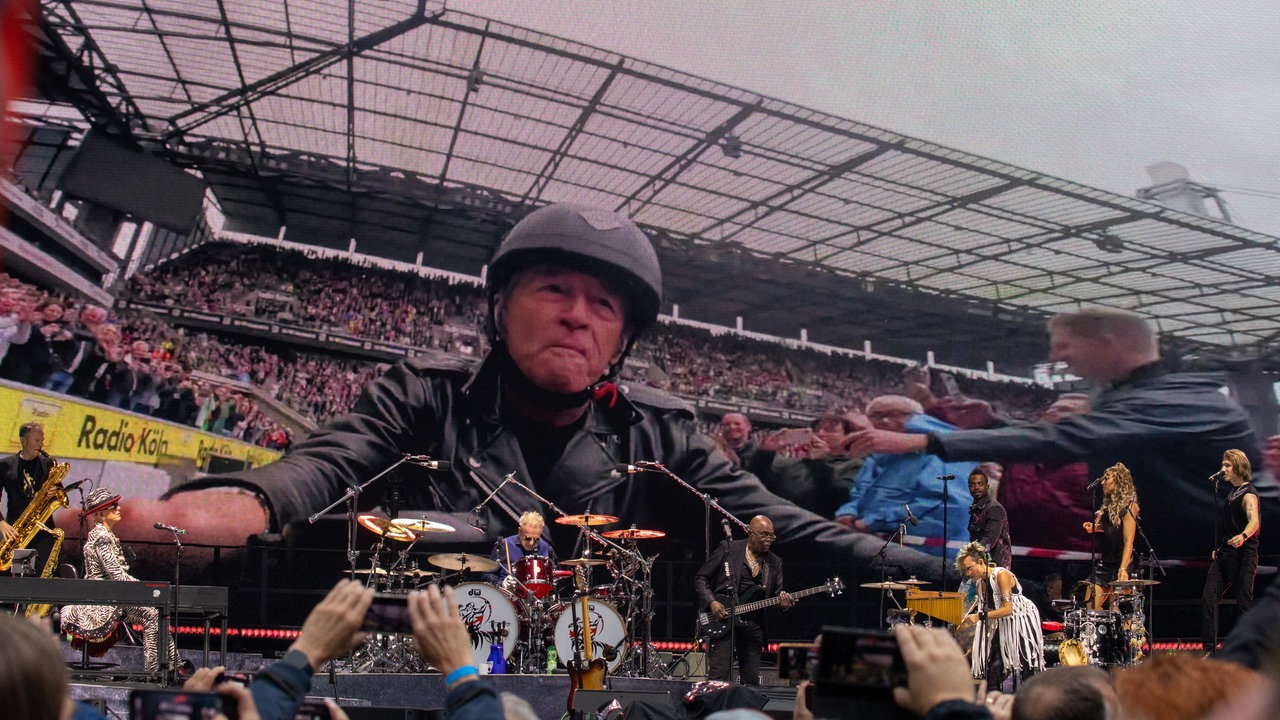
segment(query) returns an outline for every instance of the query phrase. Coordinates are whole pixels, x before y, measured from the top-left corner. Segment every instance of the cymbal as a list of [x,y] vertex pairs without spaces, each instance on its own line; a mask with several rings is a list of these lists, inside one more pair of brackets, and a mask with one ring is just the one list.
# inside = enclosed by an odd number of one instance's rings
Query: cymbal
[[556,518],[555,522],[559,524],[580,526],[584,525],[591,526],[610,524],[617,522],[618,518],[614,516],[590,513],[578,515],[568,515]]
[[919,586],[927,585],[932,584],[926,581],[919,580],[913,576],[909,579],[906,580],[892,581],[898,584],[904,585]]
[[663,531],[639,529],[632,528],[630,529],[621,529],[608,531],[601,533],[603,537],[614,539],[630,539],[634,540],[643,539],[656,539],[665,537],[666,533]]
[[606,560],[599,558],[582,558],[575,558],[559,562],[561,565],[578,567],[591,566],[597,566],[606,564]]
[[1147,579],[1129,579],[1131,580],[1115,581],[1109,584],[1114,588],[1132,588],[1157,585],[1162,581]]
[[433,565],[442,569],[459,571],[464,570],[479,572],[490,572],[499,568],[499,563],[481,556],[467,553],[448,553],[428,556],[428,562]]
[[400,573],[408,577],[424,578],[437,576],[438,573],[417,568],[402,570]]
[[415,540],[417,536],[409,530],[393,524],[393,520],[374,514],[362,514],[357,517],[358,524],[379,535],[395,541],[408,542]]
[[889,581],[891,582],[874,582],[864,583],[859,586],[863,588],[885,590],[893,591],[894,590],[906,590],[909,586],[899,583]]
[[372,574],[377,575],[387,575],[388,571],[384,568],[362,568],[354,571],[354,574],[359,575],[368,575]]
[[398,518],[391,521],[392,524],[405,530],[417,533],[426,532],[455,532],[455,527],[446,524],[425,519]]

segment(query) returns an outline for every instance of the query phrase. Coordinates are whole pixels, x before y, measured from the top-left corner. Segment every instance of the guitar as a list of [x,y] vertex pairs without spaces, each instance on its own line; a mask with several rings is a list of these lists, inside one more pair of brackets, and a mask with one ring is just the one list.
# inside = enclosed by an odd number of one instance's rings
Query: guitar
[[[729,618],[722,620],[715,617],[708,611],[700,612],[697,620],[699,633],[712,640],[720,640],[728,634],[730,621],[747,613],[777,605],[781,600],[780,595],[768,599],[739,604]],[[833,596],[841,594],[844,589],[843,583],[838,576],[830,579],[824,584],[789,594],[796,600],[812,595],[825,592]],[[716,599],[724,603],[727,599],[717,595]]]
[[566,665],[571,682],[567,703],[567,711],[573,713],[575,692],[579,689],[592,690],[603,690],[608,663],[602,658],[593,658],[593,646],[588,594],[582,567],[574,567],[575,584],[580,595],[581,619],[578,615],[577,605],[571,603],[570,608],[573,613],[573,627],[582,629],[573,647],[574,657]]

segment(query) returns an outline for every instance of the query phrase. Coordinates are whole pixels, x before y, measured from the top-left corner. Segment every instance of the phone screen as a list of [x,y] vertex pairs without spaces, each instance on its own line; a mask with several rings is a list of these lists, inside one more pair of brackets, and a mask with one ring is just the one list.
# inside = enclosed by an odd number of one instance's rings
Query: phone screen
[[413,630],[407,606],[407,594],[377,593],[367,612],[361,629],[368,631],[404,634],[411,634]]
[[188,692],[180,690],[133,690],[130,695],[130,720],[211,720],[221,714],[233,720],[237,717],[236,708],[230,702],[225,709],[222,696],[211,692]]
[[815,644],[791,643],[780,643],[778,647],[777,656],[778,678],[785,680],[795,681],[806,680],[813,680],[818,660],[819,647]]
[[888,631],[850,628],[824,628],[819,653],[819,660],[815,680],[821,686],[836,686],[858,691],[860,695],[892,697],[892,688],[907,684],[906,669],[895,636]]

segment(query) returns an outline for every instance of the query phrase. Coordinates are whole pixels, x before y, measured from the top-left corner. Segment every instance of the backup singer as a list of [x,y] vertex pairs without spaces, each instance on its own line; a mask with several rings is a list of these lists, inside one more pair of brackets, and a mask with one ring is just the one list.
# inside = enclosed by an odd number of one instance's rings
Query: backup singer
[[1232,486],[1222,510],[1222,526],[1225,538],[1213,552],[1212,559],[1203,593],[1202,637],[1206,653],[1215,653],[1217,649],[1217,605],[1226,587],[1230,586],[1235,596],[1238,610],[1242,615],[1252,608],[1254,603],[1253,588],[1259,553],[1260,516],[1257,492],[1252,483],[1251,464],[1244,452],[1237,449],[1230,449],[1224,452],[1220,473]]
[[[131,576],[121,543],[111,529],[122,520],[119,496],[100,486],[88,495],[84,514],[93,524],[87,535],[84,547],[84,578],[91,579],[137,581]],[[148,673],[158,670],[159,610],[154,607],[125,607],[110,605],[69,605],[62,608],[62,630],[79,638],[94,643],[112,642],[117,624],[122,620],[140,623],[144,627],[143,641],[145,669]],[[179,664],[178,652],[170,640],[168,649],[171,667],[177,668]]]
[[1092,609],[1099,610],[1111,599],[1112,593],[1107,589],[1110,584],[1116,581],[1128,580],[1139,513],[1136,491],[1131,473],[1123,463],[1118,463],[1104,470],[1101,486],[1104,494],[1102,505],[1095,516],[1094,521],[1083,523],[1086,532],[1101,534],[1101,548],[1098,561],[1089,579],[1090,589],[1087,601]]
[[[735,591],[739,604],[775,597],[779,597],[779,605],[785,611],[794,605],[795,600],[783,590],[782,559],[769,551],[776,538],[773,523],[765,516],[759,515],[751,519],[747,539],[724,542],[716,548],[693,579],[700,606],[722,621],[731,619],[727,600]],[[764,641],[763,628],[749,616],[741,617],[733,631],[733,648],[727,634],[718,640],[708,640],[708,679],[732,682],[733,651],[737,652],[741,681],[745,685],[760,685],[759,669]]]
[[970,542],[960,550],[956,563],[963,575],[975,581],[978,592],[977,612],[966,615],[962,620],[962,625],[979,624],[973,640],[971,660],[971,672],[975,678],[987,678],[989,687],[996,689],[1007,679],[1011,681],[1005,688],[1015,690],[1027,677],[1044,669],[1044,651],[1040,615],[1034,603],[1026,597],[1016,576],[1008,569],[990,564],[984,548],[980,543]]
[[484,580],[491,584],[501,586],[510,591],[514,591],[515,579],[512,575],[520,559],[526,556],[548,557],[553,568],[558,564],[554,550],[548,542],[541,538],[545,525],[544,517],[538,512],[529,511],[522,514],[519,519],[517,534],[506,537],[496,542],[491,551],[490,558],[499,563],[499,569],[491,573],[484,574]]

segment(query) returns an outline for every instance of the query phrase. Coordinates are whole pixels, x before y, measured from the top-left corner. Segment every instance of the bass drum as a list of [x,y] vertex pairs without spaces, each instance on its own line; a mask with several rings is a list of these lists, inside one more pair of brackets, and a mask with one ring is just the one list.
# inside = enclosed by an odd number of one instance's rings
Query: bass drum
[[458,584],[454,590],[460,616],[470,636],[473,649],[473,658],[477,667],[486,665],[492,644],[502,643],[504,660],[510,656],[520,636],[521,622],[515,599],[511,594],[500,588],[486,583],[467,582]]
[[[612,673],[625,659],[629,651],[625,620],[612,604],[601,600],[592,599],[587,602],[591,632],[592,658],[605,658],[608,671]],[[553,645],[556,649],[559,662],[563,665],[574,657],[574,648],[580,642],[581,626],[581,604],[579,600],[576,609],[571,611],[568,603],[557,604],[548,611],[549,617],[554,620]],[[578,623],[574,623],[574,612],[579,616]]]
[[1059,642],[1046,642],[1044,646],[1045,663],[1047,667],[1060,665],[1067,666],[1078,666],[1090,664],[1088,654],[1083,643],[1075,639],[1069,639]]

